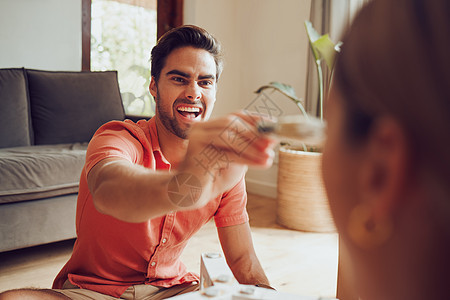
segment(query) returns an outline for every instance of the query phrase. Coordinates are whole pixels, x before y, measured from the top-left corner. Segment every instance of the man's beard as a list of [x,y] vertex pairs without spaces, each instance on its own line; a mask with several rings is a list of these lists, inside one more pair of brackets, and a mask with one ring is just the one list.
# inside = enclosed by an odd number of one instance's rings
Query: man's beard
[[[157,92],[156,103],[156,108],[159,114],[159,118],[166,129],[178,137],[182,139],[188,139],[188,135],[191,126],[189,124],[186,129],[181,128],[175,116],[170,117],[170,112],[164,110],[161,104],[159,92]],[[186,99],[177,99],[171,109],[178,103],[195,104],[195,103]]]

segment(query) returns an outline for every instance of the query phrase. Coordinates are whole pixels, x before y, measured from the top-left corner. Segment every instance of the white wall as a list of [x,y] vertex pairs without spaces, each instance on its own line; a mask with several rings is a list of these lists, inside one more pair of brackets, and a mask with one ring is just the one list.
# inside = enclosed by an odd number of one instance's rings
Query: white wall
[[[260,86],[275,80],[292,85],[295,89],[298,96],[303,98],[305,94],[305,88],[307,68],[307,55],[309,48],[303,22],[309,18],[311,0],[305,0],[197,0],[185,0],[184,22],[188,24],[195,24],[203,27],[212,33],[221,41],[225,51],[225,69],[219,84],[219,88],[215,110],[213,116],[218,116],[247,107],[255,98],[254,91]],[[276,197],[277,163],[267,171],[250,169],[247,174],[247,187],[250,192]],[[298,109],[293,103],[282,97],[272,95],[283,115],[299,113]]]
[[81,0],[0,0],[0,68],[17,67],[23,67],[50,70],[68,70],[77,71],[81,70]]

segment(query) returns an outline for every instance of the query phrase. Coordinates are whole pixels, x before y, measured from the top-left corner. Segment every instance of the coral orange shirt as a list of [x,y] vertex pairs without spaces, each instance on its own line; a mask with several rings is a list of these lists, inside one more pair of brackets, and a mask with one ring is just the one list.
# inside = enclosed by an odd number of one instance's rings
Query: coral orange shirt
[[142,223],[128,223],[98,212],[94,206],[87,184],[87,175],[93,166],[101,160],[110,157],[119,157],[154,170],[170,170],[170,163],[164,158],[159,145],[155,123],[153,119],[148,121],[142,120],[137,123],[130,121],[112,121],[100,127],[89,144],[86,157],[86,162],[81,175],[77,204],[76,223],[77,237],[71,257],[57,276],[53,284],[53,288],[61,288],[67,278],[76,286],[116,297],[120,297],[129,286],[139,284],[150,284],[155,286],[166,287],[199,280],[198,275],[186,271],[186,267],[180,260],[180,256],[188,241],[199,229],[213,217],[217,227],[222,227],[246,223],[248,219],[244,178],[231,190],[212,200],[203,208],[195,210],[170,213],[165,216],[154,218]]

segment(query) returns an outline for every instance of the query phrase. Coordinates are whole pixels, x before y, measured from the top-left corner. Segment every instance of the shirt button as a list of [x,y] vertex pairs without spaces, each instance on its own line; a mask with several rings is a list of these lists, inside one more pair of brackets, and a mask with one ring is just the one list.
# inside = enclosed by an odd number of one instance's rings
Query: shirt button
[[164,237],[162,240],[162,243],[166,243],[167,241],[166,237],[165,239]]
[[152,267],[156,265],[156,262],[153,261],[151,264]]

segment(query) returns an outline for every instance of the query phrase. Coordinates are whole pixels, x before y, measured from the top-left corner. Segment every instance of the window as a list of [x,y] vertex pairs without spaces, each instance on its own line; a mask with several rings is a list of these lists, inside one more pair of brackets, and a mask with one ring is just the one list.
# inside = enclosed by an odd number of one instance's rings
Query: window
[[83,70],[101,71],[106,70],[117,70],[119,83],[126,114],[150,116],[154,114],[154,103],[148,90],[150,79],[150,50],[156,43],[157,38],[166,31],[182,24],[182,0],[83,0]]

